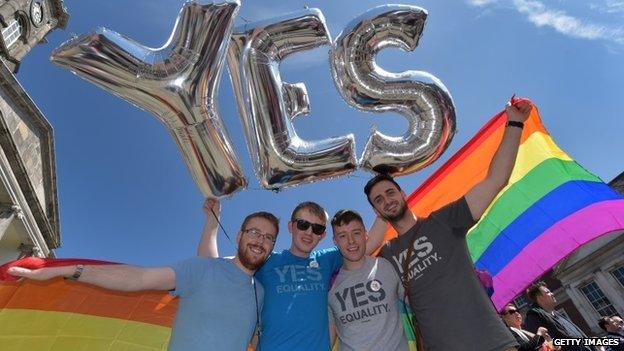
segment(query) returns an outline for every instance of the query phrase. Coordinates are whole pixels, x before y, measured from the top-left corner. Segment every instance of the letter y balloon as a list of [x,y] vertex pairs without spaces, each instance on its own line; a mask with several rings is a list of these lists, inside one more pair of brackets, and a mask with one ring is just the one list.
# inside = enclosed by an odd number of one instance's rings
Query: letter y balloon
[[235,16],[239,8],[238,0],[218,4],[210,3],[202,6],[194,2],[186,2],[179,14],[170,38],[161,48],[153,49],[142,45],[115,32],[102,28],[95,32],[72,39],[55,50],[50,57],[52,62],[68,69],[79,76],[153,114],[157,119],[163,123],[174,138],[195,181],[205,196],[221,196],[230,194],[246,186],[246,180],[218,110],[217,97],[218,87]]

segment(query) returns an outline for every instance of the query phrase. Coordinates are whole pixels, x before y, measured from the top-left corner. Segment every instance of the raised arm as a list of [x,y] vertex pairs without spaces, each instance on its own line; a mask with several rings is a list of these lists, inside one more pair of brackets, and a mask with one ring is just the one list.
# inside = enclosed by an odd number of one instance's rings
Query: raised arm
[[220,216],[220,201],[216,198],[207,198],[204,203],[203,209],[206,216],[206,222],[203,229],[197,251],[198,256],[212,257],[215,258],[219,257],[217,241],[218,223]]
[[[85,265],[78,280],[87,283],[111,290],[122,291],[161,290],[170,290],[175,288],[175,272],[170,267],[150,268],[145,268],[127,265],[109,264],[104,265]],[[58,277],[72,277],[75,273],[77,269],[77,265],[68,265],[70,266],[52,267],[43,268],[32,270],[20,267],[12,267],[8,269],[8,273],[12,275],[29,279],[41,281],[47,280]]]
[[517,127],[518,122],[524,123],[527,119],[532,107],[530,103],[526,101],[521,101],[514,104],[508,103],[506,107],[506,111],[508,118],[508,122],[501,142],[490,164],[486,178],[482,181],[474,186],[465,196],[473,218],[477,220],[481,217],[494,198],[507,184],[514,166],[522,133],[522,128]]
[[382,219],[378,216],[373,223],[372,227],[368,231],[368,236],[366,246],[366,255],[370,255],[376,251],[383,243],[385,234],[387,230],[387,223]]

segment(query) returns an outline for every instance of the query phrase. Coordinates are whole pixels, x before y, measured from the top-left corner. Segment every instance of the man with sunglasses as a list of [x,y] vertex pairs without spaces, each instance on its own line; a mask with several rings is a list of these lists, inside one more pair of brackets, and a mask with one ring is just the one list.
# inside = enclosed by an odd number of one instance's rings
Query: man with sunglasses
[[[264,307],[262,311],[258,347],[259,351],[279,351],[304,350],[314,351],[330,349],[329,325],[327,311],[327,295],[331,277],[341,266],[342,258],[337,248],[313,251],[326,234],[327,213],[321,206],[313,202],[304,202],[297,205],[291,214],[288,229],[292,236],[290,248],[272,253],[263,267],[256,273],[256,277],[265,287]],[[214,237],[213,226],[207,225],[203,233],[198,251],[200,255],[211,256],[217,252]],[[379,235],[367,245],[367,252],[371,253],[382,239],[383,231],[379,231]],[[207,220],[212,220],[209,214]]]
[[[477,350],[492,351],[515,350],[516,342],[500,319],[475,273],[466,241],[466,233],[484,213],[497,194],[508,182],[515,161],[524,124],[532,107],[528,101],[514,101],[506,105],[507,123],[501,142],[490,164],[487,176],[460,199],[434,212],[428,218],[418,218],[408,208],[405,194],[391,176],[382,174],[374,177],[366,185],[364,191],[369,202],[377,214],[388,221],[399,234],[397,238],[391,240],[382,248],[380,255],[390,261],[401,277],[408,293],[408,300],[418,322],[425,350],[430,351]],[[453,338],[449,338],[449,330],[453,332]]]
[[278,219],[272,214],[265,212],[257,212],[251,214],[244,219],[237,236],[237,255],[231,259],[196,257],[185,260],[170,266],[151,268],[112,264],[106,265],[81,265],[43,268],[32,270],[20,267],[9,268],[8,273],[15,276],[36,280],[46,280],[58,277],[63,277],[116,291],[169,290],[180,298],[169,344],[168,350],[173,351],[203,350],[207,347],[216,350],[246,350],[254,330],[258,323],[258,311],[262,309],[264,291],[261,285],[255,282],[253,274],[262,265],[273,248],[279,229]]

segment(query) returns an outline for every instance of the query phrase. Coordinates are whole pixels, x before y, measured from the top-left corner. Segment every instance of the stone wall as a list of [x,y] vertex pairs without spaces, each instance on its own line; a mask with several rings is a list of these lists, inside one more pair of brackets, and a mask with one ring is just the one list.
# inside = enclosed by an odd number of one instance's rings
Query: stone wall
[[[7,97],[0,91],[0,118],[3,118],[4,123],[0,123],[0,134],[8,133],[12,140],[22,162],[27,175],[34,189],[40,205],[46,212],[46,197],[44,183],[44,177],[42,163],[42,156],[40,131],[28,119],[24,119],[19,116],[26,114],[15,107],[7,99]],[[1,145],[7,152],[12,148],[7,145]],[[6,143],[7,138],[5,136],[1,139]]]

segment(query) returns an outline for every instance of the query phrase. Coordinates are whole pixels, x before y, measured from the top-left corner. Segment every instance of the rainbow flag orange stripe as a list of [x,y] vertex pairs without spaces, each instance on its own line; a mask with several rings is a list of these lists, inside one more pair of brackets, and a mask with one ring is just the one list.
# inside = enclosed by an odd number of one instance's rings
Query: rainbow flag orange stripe
[[[90,350],[139,350],[143,351],[166,350],[177,305],[177,299],[166,293],[160,292],[124,293],[111,291],[80,283],[70,283],[60,278],[46,282],[1,282],[0,290],[0,350],[23,351]],[[70,260],[74,263],[86,263],[93,264],[93,261]]]
[[[499,309],[521,292],[528,285],[580,246],[604,234],[624,229],[624,198],[579,165],[556,145],[541,122],[537,108],[534,107],[523,131],[519,152],[509,183],[497,196],[480,220],[469,232],[467,237],[468,245],[473,260],[478,268],[487,270],[493,277],[494,293],[492,300]],[[466,194],[472,187],[485,178],[491,160],[501,140],[505,127],[506,115],[502,112],[495,116],[464,146],[408,197],[408,207],[419,216],[423,217]],[[390,228],[386,234],[387,241],[396,236],[396,232]]]

